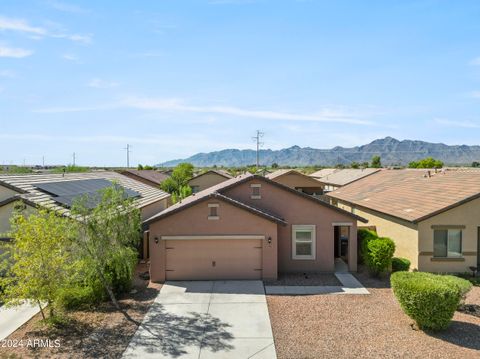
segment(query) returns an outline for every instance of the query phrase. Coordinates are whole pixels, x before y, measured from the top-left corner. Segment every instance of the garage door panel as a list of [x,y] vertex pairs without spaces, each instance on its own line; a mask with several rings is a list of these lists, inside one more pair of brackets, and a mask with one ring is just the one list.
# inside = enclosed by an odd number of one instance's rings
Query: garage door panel
[[262,275],[262,255],[261,240],[255,239],[217,239],[213,240],[167,240],[166,245],[166,279],[171,280],[191,280],[214,279],[260,279]]

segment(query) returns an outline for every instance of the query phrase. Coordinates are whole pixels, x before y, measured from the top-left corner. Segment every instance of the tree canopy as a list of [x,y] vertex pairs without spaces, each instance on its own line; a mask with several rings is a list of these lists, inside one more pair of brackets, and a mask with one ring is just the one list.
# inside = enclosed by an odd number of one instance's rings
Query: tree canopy
[[418,161],[413,161],[409,163],[408,167],[411,168],[427,169],[428,168],[442,168],[444,164],[442,161],[435,159],[431,157],[427,157]]
[[163,181],[161,185],[162,190],[166,191],[172,195],[172,202],[174,203],[188,196],[192,193],[191,189],[188,185],[189,180],[193,177],[193,172],[194,168],[192,164],[188,163],[181,163],[175,167],[170,177]]

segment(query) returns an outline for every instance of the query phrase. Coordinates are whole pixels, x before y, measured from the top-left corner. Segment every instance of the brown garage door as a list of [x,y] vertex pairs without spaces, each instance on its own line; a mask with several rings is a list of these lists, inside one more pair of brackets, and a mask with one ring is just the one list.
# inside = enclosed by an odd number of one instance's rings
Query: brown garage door
[[227,238],[223,239],[166,240],[166,280],[202,280],[225,279],[261,279],[262,275],[262,266],[261,255],[262,251],[260,239],[231,239]]

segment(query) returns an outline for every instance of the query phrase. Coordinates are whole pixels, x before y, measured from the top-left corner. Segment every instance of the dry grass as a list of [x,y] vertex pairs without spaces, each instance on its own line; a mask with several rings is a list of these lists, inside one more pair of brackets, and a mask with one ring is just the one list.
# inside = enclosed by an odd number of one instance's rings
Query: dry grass
[[[444,333],[429,333],[413,330],[411,326],[412,320],[405,315],[396,301],[388,284],[388,279],[380,280],[371,279],[364,273],[360,273],[356,276],[370,291],[371,295],[323,295],[301,296],[267,296],[269,310],[278,358],[428,358],[480,358],[480,318],[456,311],[452,324]],[[467,304],[480,306],[480,287],[474,287],[467,297]]]
[[264,284],[274,286],[276,285],[283,286],[341,286],[341,284],[334,274],[328,273],[280,273],[277,280],[272,280],[264,281]]
[[122,307],[132,319],[126,319],[124,315],[116,310],[110,302],[103,303],[93,310],[85,311],[73,311],[68,313],[68,323],[57,329],[51,329],[42,324],[40,313],[34,317],[7,338],[9,340],[18,340],[28,344],[28,340],[41,339],[59,340],[60,346],[56,348],[34,348],[30,347],[0,348],[0,358],[105,358],[120,358],[137,328],[160,289],[161,285],[151,284],[137,275],[147,270],[146,264],[142,264],[138,266],[133,286],[136,292],[125,295],[119,301]]

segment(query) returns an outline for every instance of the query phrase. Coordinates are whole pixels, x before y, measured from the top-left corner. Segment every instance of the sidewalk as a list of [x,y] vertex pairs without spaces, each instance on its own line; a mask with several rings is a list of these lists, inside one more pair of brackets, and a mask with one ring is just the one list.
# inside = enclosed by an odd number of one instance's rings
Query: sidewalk
[[7,308],[3,306],[0,309],[0,340],[3,340],[25,323],[29,320],[40,311],[38,305],[33,306],[29,304],[25,303],[15,307],[11,307]]

